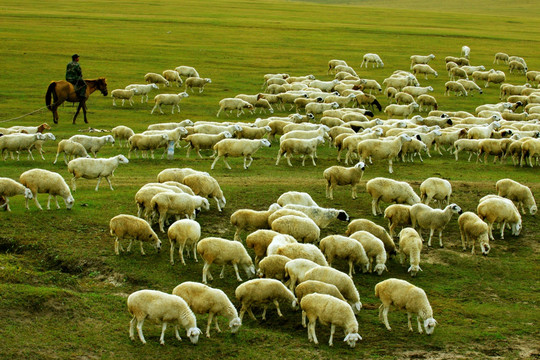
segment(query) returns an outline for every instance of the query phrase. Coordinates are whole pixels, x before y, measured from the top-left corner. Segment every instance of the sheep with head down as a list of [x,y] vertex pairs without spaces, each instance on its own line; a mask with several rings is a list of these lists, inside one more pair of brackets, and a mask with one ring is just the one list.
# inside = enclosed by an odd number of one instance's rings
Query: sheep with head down
[[512,201],[512,200],[494,195],[490,196],[487,196],[481,199],[477,208],[477,213],[480,219],[484,221],[488,224],[489,240],[494,240],[493,233],[492,235],[493,224],[497,223],[501,224],[501,239],[504,239],[504,231],[507,226],[510,226],[511,230],[513,236],[518,236],[522,229],[522,220],[519,211]]
[[381,240],[384,244],[385,249],[390,256],[396,254],[396,246],[392,238],[384,228],[367,219],[355,219],[349,223],[346,231],[345,236],[348,236],[356,232],[361,230],[366,231],[370,233]]
[[269,227],[268,217],[282,207],[278,204],[274,203],[267,210],[259,211],[248,209],[241,209],[237,210],[231,215],[230,220],[231,223],[236,229],[234,236],[234,240],[241,241],[240,232],[244,230],[249,230],[268,229]]
[[18,182],[9,178],[4,177],[0,177],[0,200],[4,200],[4,204],[0,204],[0,208],[5,207],[6,211],[11,211],[9,204],[9,197],[17,195],[23,195],[27,199],[32,199],[33,195],[32,196],[32,191]]
[[76,181],[78,178],[93,179],[98,179],[95,190],[98,191],[99,185],[102,178],[106,179],[111,190],[114,190],[109,177],[113,176],[114,172],[120,164],[126,164],[130,162],[125,156],[120,154],[106,159],[84,158],[79,158],[71,160],[68,164],[68,170],[73,176],[71,183],[74,192],[76,189]]
[[253,160],[253,154],[262,147],[270,147],[271,143],[266,139],[222,139],[213,146],[216,156],[210,168],[213,169],[219,158],[222,157],[224,162],[228,169],[232,169],[228,163],[227,160],[228,156],[235,157],[244,157],[244,162],[243,166],[247,171]]
[[408,270],[412,277],[415,277],[418,272],[423,270],[420,267],[420,256],[423,244],[420,236],[417,231],[412,228],[408,227],[401,230],[399,234],[399,243],[400,261],[403,266],[407,257],[409,258],[410,266]]
[[496,184],[496,188],[499,196],[507,198],[511,200],[515,203],[517,207],[521,208],[522,214],[525,214],[525,207],[528,209],[531,215],[535,215],[537,211],[537,206],[534,197],[530,188],[515,181],[507,178],[498,180]]
[[146,73],[143,80],[150,84],[151,83],[155,84],[159,86],[158,84],[164,84],[165,86],[169,86],[169,81],[165,79],[162,75],[155,73]]
[[146,221],[134,216],[125,214],[121,214],[112,218],[109,223],[110,232],[111,236],[115,236],[115,254],[119,256],[119,250],[124,251],[119,239],[129,238],[130,241],[127,249],[128,253],[131,249],[133,239],[138,240],[140,244],[141,255],[145,255],[143,247],[143,242],[150,242],[159,252],[161,248],[161,242],[157,235]]
[[277,313],[281,318],[283,315],[280,310],[279,304],[279,300],[286,300],[291,302],[291,306],[295,307],[297,301],[293,293],[280,281],[273,279],[262,279],[255,279],[247,281],[239,285],[235,291],[235,296],[242,304],[240,312],[240,320],[242,320],[246,311],[254,321],[256,318],[252,311],[252,306],[263,306],[262,320],[266,320],[266,311],[269,304],[273,303],[276,307]]
[[475,251],[476,241],[479,245],[483,256],[487,256],[490,250],[489,239],[489,226],[473,212],[463,212],[458,219],[458,220],[463,250],[465,252],[470,243],[471,249],[471,254],[474,255]]
[[388,271],[386,264],[387,258],[387,254],[385,250],[384,243],[378,238],[372,234],[366,231],[361,230],[354,233],[349,236],[349,237],[358,241],[362,245],[369,260],[368,268],[369,272],[375,271],[380,276],[385,270]]
[[207,173],[203,172],[195,172],[197,173],[190,174],[184,177],[180,182],[190,187],[196,195],[197,195],[211,199],[215,199],[218,211],[222,211],[226,204],[226,200],[222,190],[219,184],[216,179]]
[[[37,193],[48,193],[49,195],[47,203],[47,209],[50,209],[50,202],[53,196],[58,210],[60,207],[58,203],[57,196],[61,196],[64,200],[67,209],[69,210],[73,207],[74,199],[67,184],[61,175],[57,173],[42,169],[35,169],[27,170],[21,174],[19,180],[21,184],[31,190],[34,201],[37,207],[41,210],[43,210],[37,199]],[[29,198],[28,196],[25,200],[26,209],[29,209],[28,202]]]
[[403,203],[411,205],[418,203],[421,201],[420,197],[416,194],[410,185],[406,182],[397,181],[389,178],[378,177],[368,181],[366,184],[366,191],[372,196],[372,212],[374,216],[382,214],[379,204],[381,200],[385,202],[403,204]]

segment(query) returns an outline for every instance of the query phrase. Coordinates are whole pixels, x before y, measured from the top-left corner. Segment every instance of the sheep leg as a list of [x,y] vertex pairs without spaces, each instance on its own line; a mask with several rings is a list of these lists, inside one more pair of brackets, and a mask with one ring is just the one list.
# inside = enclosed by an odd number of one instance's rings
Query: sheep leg
[[129,336],[132,341],[135,340],[134,334],[136,318],[134,315],[130,322],[129,335]]
[[196,262],[198,262],[197,256],[196,253],[196,245],[198,244],[194,244],[193,247],[193,255]]
[[393,160],[391,159],[390,158],[388,162],[389,164],[389,173],[393,173],[393,167],[392,169]]
[[176,325],[174,326],[175,332],[175,336],[179,341],[183,341],[182,340],[178,331],[178,325]]
[[[131,252],[132,240],[133,239],[130,239],[127,250],[125,251],[130,252]],[[121,248],[121,245],[120,246]]]
[[316,154],[317,153],[313,153],[312,155],[311,153],[311,157],[313,165],[316,166],[315,160]]
[[209,313],[209,317],[211,315],[213,317],[215,325],[216,331],[221,332],[221,330],[218,324],[218,318],[216,315],[214,318],[214,313]]
[[207,275],[210,264],[205,261],[205,263],[203,267],[202,282],[205,284],[207,284]]
[[223,160],[225,164],[228,169],[231,169],[231,167],[227,161],[227,155],[224,155],[223,158]]
[[163,322],[162,325],[162,330],[160,338],[160,344],[163,345],[165,344],[164,339],[165,329],[166,331],[167,326],[167,322]]
[[140,245],[141,255],[145,256],[146,255],[143,248],[143,243],[144,242],[140,241]]
[[308,329],[308,336],[309,334],[309,330],[311,333],[311,341],[312,339],[315,344],[318,344],[318,340],[316,336],[315,325],[316,327],[316,318],[312,320],[312,319],[309,320]]
[[428,241],[428,247],[431,247],[431,243],[432,237],[434,233],[434,229],[430,229],[430,233]]
[[282,152],[280,151],[278,151],[278,154],[275,165],[277,166],[279,163],[280,159],[282,155]]
[[504,232],[506,225],[506,221],[503,221],[501,228],[501,239],[504,239]]
[[216,163],[220,156],[219,157],[219,153],[215,158],[211,166],[212,171],[213,170]]
[[375,216],[377,216],[377,210],[378,200],[379,200],[378,198],[374,198],[372,201],[372,214]]
[[173,241],[171,239],[170,244],[170,262],[171,266],[174,265],[174,254],[175,246]]
[[409,331],[411,331],[412,333],[413,329],[412,327],[411,320],[412,314],[409,312],[407,312],[408,323],[408,327]]
[[329,342],[329,346],[333,346],[333,338],[335,331],[335,324],[332,323],[331,325],[331,329]]
[[[209,313],[207,325],[206,332],[206,337],[210,338],[210,329],[213,318],[213,313]],[[217,323],[217,317],[216,319],[216,325]]]
[[[382,318],[383,322],[388,330],[391,331],[391,328],[388,322],[388,315],[389,307],[383,305],[382,303],[380,310],[380,314],[382,313]],[[382,311],[381,310],[382,307]]]
[[418,328],[419,333],[423,333],[422,327],[421,323],[420,318],[421,317],[417,316],[417,320]]
[[[111,190],[114,190],[112,186],[111,182],[108,176],[104,178],[107,180],[107,181],[109,185]],[[98,178],[98,183],[96,187],[96,192],[99,184],[99,182],[101,178]]]
[[[233,265],[236,275],[238,281],[241,282],[242,280],[240,276],[239,277],[238,265],[235,263],[233,263]],[[223,268],[224,270],[224,267]]]
[[276,308],[278,315],[278,316],[283,317],[283,315],[280,310],[279,303],[277,299],[274,299],[273,302],[276,307]]
[[266,305],[263,307],[262,320],[266,320],[266,315],[267,307]]
[[439,232],[439,237],[440,247],[442,248],[444,247],[442,241],[442,228]]
[[137,330],[139,338],[143,344],[147,344],[146,343],[142,330],[143,325],[144,321],[144,317],[143,319],[137,320]]
[[[289,153],[286,153],[285,156],[287,160],[288,165],[291,167],[292,167],[292,165],[290,159],[293,156]],[[301,164],[304,165],[304,164],[305,163]]]
[[353,261],[351,260],[349,260],[349,275],[351,278],[352,280],[353,276],[353,274],[352,276],[354,268]]
[[252,156],[250,155],[248,155],[249,159],[249,163],[248,163],[246,167],[245,165],[245,169],[249,168],[253,160]]

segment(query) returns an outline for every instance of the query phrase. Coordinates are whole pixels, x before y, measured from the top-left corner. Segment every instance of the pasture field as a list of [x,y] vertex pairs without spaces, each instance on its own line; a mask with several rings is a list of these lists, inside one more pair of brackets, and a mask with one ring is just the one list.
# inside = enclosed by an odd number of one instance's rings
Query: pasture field
[[[169,264],[169,241],[160,233],[163,244],[160,254],[148,247],[144,258],[137,250],[116,257],[108,227],[109,219],[120,213],[137,214],[133,198],[137,190],[167,167],[189,167],[210,172],[220,183],[228,203],[220,214],[212,200],[210,210],[199,215],[203,236],[234,237],[229,215],[239,208],[266,209],[285,191],[307,191],[320,206],[346,209],[351,219],[366,218],[386,227],[386,220],[371,215],[371,200],[365,191],[365,182],[379,175],[409,182],[417,192],[421,181],[435,175],[452,181],[452,200],[466,210],[475,212],[479,197],[495,192],[495,181],[507,177],[528,185],[539,198],[538,167],[513,167],[510,160],[502,164],[468,162],[447,153],[411,163],[395,162],[393,174],[388,174],[387,165],[380,162],[367,166],[357,200],[351,200],[349,187],[336,189],[333,201],[325,198],[324,168],[337,164],[335,149],[324,146],[319,150],[317,165],[301,167],[297,156],[291,169],[284,161],[275,167],[278,142],[258,151],[250,170],[242,170],[242,159],[230,159],[231,171],[220,160],[211,172],[208,151],[203,159],[185,157],[185,149],[177,149],[173,160],[132,158],[129,164],[120,166],[112,180],[115,191],[111,192],[103,181],[99,192],[94,192],[95,180],[79,180],[73,210],[38,211],[32,202],[26,212],[22,196],[11,198],[12,213],[0,212],[0,359],[145,359],[153,356],[165,359],[231,359],[364,359],[508,359],[540,357],[539,310],[539,224],[536,216],[524,215],[522,235],[499,240],[498,233],[487,258],[462,251],[455,215],[443,233],[445,248],[423,248],[420,274],[412,280],[396,258],[388,259],[388,271],[381,276],[360,273],[354,276],[364,306],[357,318],[362,339],[353,350],[344,343],[341,329],[336,332],[334,348],[328,346],[329,327],[317,325],[318,346],[309,342],[298,312],[282,303],[283,319],[271,308],[265,321],[246,318],[236,336],[227,331],[201,339],[195,347],[186,338],[178,343],[169,327],[164,346],[159,346],[160,327],[147,322],[144,327],[147,344],[129,341],[126,297],[133,291],[148,288],[169,292],[182,281],[201,281],[202,263],[187,259],[187,266]],[[285,72],[295,76],[311,74],[322,80],[332,79],[326,72],[329,59],[344,59],[363,77],[381,81],[397,69],[408,70],[410,54],[437,55],[431,64],[439,73],[438,78],[419,79],[422,86],[433,85],[440,109],[473,111],[479,104],[499,102],[497,85],[471,97],[444,96],[444,83],[448,80],[444,66],[445,55],[459,56],[462,44],[471,47],[471,63],[506,71],[508,83],[524,84],[524,75],[508,74],[506,65],[492,65],[494,53],[501,51],[526,58],[530,70],[540,70],[540,13],[536,4],[529,1],[506,2],[501,0],[473,2],[415,1],[198,1],[166,2],[97,0],[92,2],[4,0],[0,6],[0,126],[52,124],[52,114],[43,108],[45,91],[50,81],[62,79],[71,54],[78,53],[85,78],[107,77],[109,91],[134,83],[142,83],[144,74],[187,65],[196,67],[201,76],[213,79],[202,94],[194,93],[181,101],[181,114],[170,115],[170,107],[164,106],[165,115],[151,115],[153,91],[149,103],[113,108],[111,98],[93,94],[88,103],[89,124],[84,124],[81,115],[74,126],[71,121],[75,109],[69,103],[59,109],[60,122],[51,129],[58,141],[44,143],[45,158],[0,161],[0,176],[17,179],[23,171],[36,167],[57,171],[69,182],[70,175],[62,161],[52,165],[57,142],[89,127],[107,130],[122,123],[139,132],[156,122],[215,120],[220,98],[259,93],[265,73]],[[391,277],[403,278],[426,290],[439,325],[432,336],[408,333],[405,313],[390,312],[391,333],[377,318],[379,301],[374,295],[374,284]],[[228,266],[224,280],[216,276],[211,285],[225,291],[233,301],[237,282]],[[360,68],[363,53],[379,53],[385,64],[384,68]],[[348,224],[336,221],[320,235],[343,234]],[[105,157],[127,152],[126,148],[106,146],[98,156]],[[239,120],[251,122],[262,114],[240,116]],[[207,316],[198,317],[198,326],[204,330]],[[184,91],[173,87],[158,90],[170,93]],[[220,116],[219,121],[237,121],[237,117]],[[334,266],[345,271],[347,264],[339,262]],[[220,319],[221,329],[227,329],[226,319]],[[388,101],[381,95],[377,96],[384,107]],[[42,194],[39,201],[45,206],[46,197]]]

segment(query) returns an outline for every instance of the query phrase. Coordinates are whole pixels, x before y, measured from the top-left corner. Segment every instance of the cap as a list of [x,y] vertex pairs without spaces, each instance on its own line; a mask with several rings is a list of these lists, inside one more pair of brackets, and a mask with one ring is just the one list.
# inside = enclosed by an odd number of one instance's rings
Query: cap
[[73,56],[72,54],[72,59],[79,58],[79,55],[78,54],[74,54]]

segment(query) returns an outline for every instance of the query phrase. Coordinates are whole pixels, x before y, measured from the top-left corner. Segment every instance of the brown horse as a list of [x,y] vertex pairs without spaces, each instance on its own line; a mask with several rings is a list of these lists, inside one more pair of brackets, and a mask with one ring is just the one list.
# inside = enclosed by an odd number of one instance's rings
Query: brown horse
[[83,110],[84,118],[84,122],[88,123],[86,115],[86,102],[89,97],[94,91],[99,90],[106,97],[108,94],[106,79],[103,77],[93,80],[83,80],[87,83],[85,98],[81,99],[78,97],[72,84],[64,80],[51,82],[47,90],[45,99],[47,108],[53,112],[53,122],[57,125],[59,117],[57,109],[64,101],[75,103],[78,102],[79,104],[73,119],[73,125],[82,107]]

